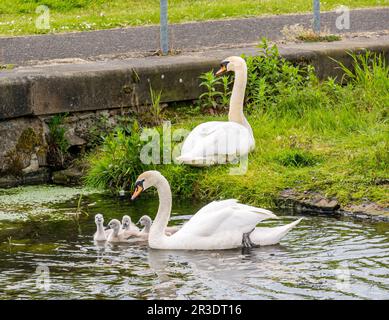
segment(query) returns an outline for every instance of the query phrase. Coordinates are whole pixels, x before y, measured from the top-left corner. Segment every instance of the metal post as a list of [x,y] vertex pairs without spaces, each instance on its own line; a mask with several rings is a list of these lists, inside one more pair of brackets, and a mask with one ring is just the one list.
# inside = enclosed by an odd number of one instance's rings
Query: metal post
[[169,50],[169,45],[168,24],[168,0],[160,0],[160,43],[162,55],[167,55]]
[[320,24],[320,0],[313,0],[314,11],[313,28],[313,29],[316,34],[320,34],[321,27]]

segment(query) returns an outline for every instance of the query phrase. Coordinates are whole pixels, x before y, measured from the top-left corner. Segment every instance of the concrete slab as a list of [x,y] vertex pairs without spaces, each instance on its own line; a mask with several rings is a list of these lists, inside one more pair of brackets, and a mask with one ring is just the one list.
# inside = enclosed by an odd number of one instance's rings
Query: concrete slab
[[[149,55],[159,49],[159,26],[144,26],[95,31],[15,37],[0,37],[0,64],[15,64],[24,65],[39,61],[45,61],[53,59],[70,59],[74,58],[93,59],[103,56],[108,56],[112,58],[120,56]],[[301,14],[270,15],[255,17],[174,24],[170,25],[170,48],[185,52],[203,50],[203,48],[211,48],[254,45],[263,37],[273,40],[279,40],[283,38],[282,29],[286,26],[298,24],[309,28],[312,24],[312,12]],[[340,14],[334,11],[321,13],[322,30],[347,35],[352,33],[380,31],[389,29],[389,7],[383,8],[359,9],[350,11],[350,28],[341,30],[336,27],[336,21]]]
[[[133,107],[150,103],[150,86],[156,91],[162,90],[161,102],[183,101],[197,99],[203,90],[199,86],[199,74],[217,68],[221,60],[231,55],[255,55],[259,53],[259,49],[252,47],[237,48],[214,50],[208,50],[181,55],[162,57],[155,56],[151,57],[99,62],[87,62],[67,64],[58,64],[24,67],[0,72],[0,120],[24,116],[57,114],[55,113],[109,109],[127,107]],[[375,40],[351,40],[329,43],[309,43],[282,45],[279,46],[281,55],[287,59],[294,62],[314,65],[320,78],[340,76],[341,72],[331,58],[341,61],[347,65],[351,65],[351,59],[348,52],[359,52],[367,49],[376,52],[382,52],[389,62],[389,36],[381,38],[379,43]]]

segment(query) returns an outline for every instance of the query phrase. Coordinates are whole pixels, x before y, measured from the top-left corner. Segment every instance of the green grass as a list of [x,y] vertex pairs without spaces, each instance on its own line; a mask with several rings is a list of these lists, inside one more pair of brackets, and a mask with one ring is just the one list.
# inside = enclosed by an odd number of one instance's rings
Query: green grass
[[[252,204],[266,206],[272,205],[281,191],[291,188],[301,193],[308,191],[319,192],[328,197],[335,197],[344,205],[372,201],[384,206],[389,206],[388,186],[376,182],[386,180],[389,175],[389,128],[388,124],[389,98],[389,69],[380,56],[368,53],[354,57],[355,71],[346,70],[343,85],[331,79],[319,83],[311,67],[296,67],[279,57],[276,47],[269,48],[265,42],[262,46],[266,53],[264,57],[247,58],[249,78],[248,89],[246,96],[246,111],[256,139],[256,148],[249,158],[248,172],[244,175],[234,176],[229,174],[229,166],[219,166],[208,168],[195,168],[179,165],[144,166],[132,155],[139,150],[139,145],[123,154],[114,152],[105,152],[106,145],[98,153],[91,155],[91,167],[87,181],[91,186],[108,187],[114,185],[131,187],[140,171],[152,168],[160,170],[170,182],[174,194],[186,197],[196,197],[208,200],[233,197]],[[226,116],[194,115],[187,117],[184,110],[181,117],[177,114],[173,129],[185,128],[190,129],[203,122],[213,120],[226,120]],[[129,135],[111,139],[118,148],[133,140],[135,136]],[[114,167],[117,172],[113,175],[109,174]],[[105,182],[101,184],[93,183],[100,179]],[[217,98],[216,109],[222,99]]]
[[[0,5],[0,35],[18,35],[80,31],[155,24],[159,24],[159,0],[32,0],[1,0]],[[248,0],[237,1],[233,0],[216,1],[212,0],[169,0],[169,21],[173,23],[204,20],[256,16],[266,14],[281,14],[303,12],[308,12],[312,10],[312,0],[274,0],[270,1]],[[384,6],[389,5],[387,0],[345,0],[340,3],[336,0],[322,1],[322,10],[332,10],[340,4],[353,8]],[[47,5],[51,10],[50,30],[38,30],[35,26],[35,20],[38,15],[35,11],[37,6],[42,4]]]

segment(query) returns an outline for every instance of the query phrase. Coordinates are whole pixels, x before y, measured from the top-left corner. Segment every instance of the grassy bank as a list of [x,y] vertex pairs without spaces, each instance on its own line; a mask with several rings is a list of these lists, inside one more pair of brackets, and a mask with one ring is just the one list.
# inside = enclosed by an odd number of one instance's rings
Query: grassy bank
[[[159,0],[129,0],[125,1],[119,0],[46,0],[42,1],[32,0],[1,0],[0,5],[0,35],[20,35],[45,33],[93,30],[129,26],[159,24]],[[265,14],[282,14],[304,12],[312,11],[312,1],[300,0],[275,0],[269,1],[247,0],[238,1],[232,0],[219,1],[207,0],[169,0],[169,19],[171,23],[240,17],[257,16]],[[42,4],[50,7],[50,28],[45,30],[35,28],[35,20],[42,12],[36,13],[36,8]],[[388,5],[387,0],[344,0],[341,4],[353,8],[371,7]],[[340,4],[337,0],[322,1],[322,10],[332,10]]]
[[[250,155],[247,174],[240,176],[229,175],[229,167],[193,168],[175,164],[151,166],[140,163],[138,155],[144,143],[139,142],[140,130],[136,124],[108,136],[100,149],[89,158],[91,166],[86,182],[91,186],[116,190],[125,187],[129,189],[140,171],[157,168],[170,180],[174,194],[188,197],[193,196],[207,200],[232,197],[251,204],[266,206],[272,205],[282,190],[291,188],[301,193],[308,191],[318,192],[328,197],[335,197],[344,205],[372,201],[388,207],[389,143],[388,111],[389,107],[389,69],[380,57],[368,53],[364,55],[355,57],[355,72],[345,69],[347,82],[342,85],[332,79],[321,82],[317,79],[312,68],[296,67],[278,57],[277,49],[267,47],[266,42],[263,46],[267,55],[247,59],[249,79],[246,97],[245,109],[256,139],[256,150]],[[200,123],[211,120],[225,120],[225,105],[229,98],[221,84],[215,84],[215,79],[209,74],[204,77],[204,87],[214,87],[212,96],[204,95],[196,107],[182,109],[174,118],[173,130],[181,128],[191,129]],[[172,115],[164,115],[169,119],[173,119]]]

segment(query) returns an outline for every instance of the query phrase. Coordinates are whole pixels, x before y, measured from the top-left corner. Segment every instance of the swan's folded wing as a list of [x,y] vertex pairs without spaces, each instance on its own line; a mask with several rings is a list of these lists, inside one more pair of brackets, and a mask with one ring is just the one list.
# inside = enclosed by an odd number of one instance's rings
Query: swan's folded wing
[[238,200],[236,199],[225,199],[227,200],[222,200],[214,201],[206,205],[199,210],[193,217],[198,217],[203,215],[204,214],[212,213],[213,212],[218,211],[221,209],[233,206],[233,205],[238,204]]
[[223,209],[229,208],[233,208],[235,210],[239,210],[251,212],[260,213],[261,221],[267,219],[279,219],[274,213],[269,210],[264,209],[239,203],[237,199],[225,199],[227,200],[214,201],[210,203],[202,208],[194,215],[192,219],[207,219],[210,215],[215,213]]
[[239,203],[236,203],[236,205],[239,209],[247,211],[256,212],[262,214],[263,219],[261,220],[270,219],[278,219],[278,215],[277,217],[272,211],[265,209],[247,205]]
[[201,124],[194,128],[194,129],[191,133],[195,134],[196,135],[202,136],[204,137],[209,135],[213,133],[219,129],[219,128],[225,124],[225,122],[221,121],[209,121],[211,122],[206,122]]
[[203,123],[194,128],[189,134],[185,140],[183,144],[181,154],[186,154],[190,152],[195,148],[196,144],[207,136],[211,134],[216,131],[222,122],[212,121],[213,122],[209,122]]
[[274,214],[269,211],[264,209],[247,206],[246,205],[236,204],[231,208],[231,212],[222,219],[215,229],[216,232],[227,232],[232,231],[239,230],[243,233],[250,232],[255,228],[257,224],[264,220],[268,219],[277,218]]
[[203,208],[188,221],[179,232],[203,237],[212,235],[217,233],[230,231],[244,233],[251,231],[257,224],[263,220],[276,217],[274,214],[267,210],[248,206],[239,204],[236,199],[228,199],[230,200],[216,201],[211,203]]
[[210,216],[213,215],[217,214],[220,210],[230,207],[238,203],[238,200],[234,199],[228,199],[224,200],[214,201],[208,204],[203,207],[195,214],[192,217],[188,222],[195,223],[200,223],[209,219]]
[[177,233],[178,234],[186,233],[194,235],[205,236],[212,234],[214,226],[214,223],[218,223],[220,216],[220,211],[227,208],[232,206],[237,203],[237,199],[226,199],[228,200],[214,201],[208,204],[203,207],[187,222],[184,225]]
[[230,214],[231,208],[224,208],[217,211],[213,211],[212,213],[208,214],[204,214],[200,216],[194,215],[175,235],[180,235],[185,233],[193,237],[207,237],[212,235],[216,233],[215,231],[218,227],[221,222]]
[[197,127],[189,134],[184,143],[180,155],[186,158],[207,157],[218,155],[243,155],[248,153],[253,142],[249,132],[246,128],[241,125],[234,122],[209,122],[201,124]]

